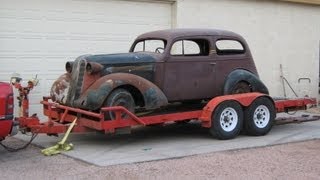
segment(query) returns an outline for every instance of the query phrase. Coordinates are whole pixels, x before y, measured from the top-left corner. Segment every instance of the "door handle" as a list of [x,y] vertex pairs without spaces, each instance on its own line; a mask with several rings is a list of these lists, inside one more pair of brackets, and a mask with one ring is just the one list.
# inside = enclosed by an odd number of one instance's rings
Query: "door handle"
[[215,65],[217,64],[213,62],[209,63],[209,64],[214,66]]

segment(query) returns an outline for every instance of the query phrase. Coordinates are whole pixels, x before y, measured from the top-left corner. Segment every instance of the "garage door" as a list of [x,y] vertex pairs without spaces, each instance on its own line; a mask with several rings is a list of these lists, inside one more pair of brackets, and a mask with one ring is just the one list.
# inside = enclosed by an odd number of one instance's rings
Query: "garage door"
[[50,1],[40,0],[17,1],[15,0],[0,0],[0,60],[1,64],[0,69],[0,81],[8,81],[12,73],[17,72],[26,80],[37,74],[41,84],[31,93],[31,107],[30,112],[41,114],[39,101],[43,95],[48,95],[52,83],[60,74],[64,73],[64,65],[67,60],[74,60],[77,56],[85,54],[110,53],[127,52],[132,42],[137,35],[148,31],[169,28],[171,28],[171,4],[164,2],[152,2],[118,1],[98,0],[94,1],[84,0],[54,0]]

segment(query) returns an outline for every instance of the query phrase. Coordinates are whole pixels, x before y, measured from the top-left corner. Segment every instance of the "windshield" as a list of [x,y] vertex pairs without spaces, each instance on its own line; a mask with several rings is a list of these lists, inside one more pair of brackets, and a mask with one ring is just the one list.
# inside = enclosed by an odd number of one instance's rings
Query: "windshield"
[[148,52],[163,53],[165,48],[166,42],[164,40],[156,39],[149,39],[145,40],[142,40],[136,43],[136,44],[134,48],[133,52]]

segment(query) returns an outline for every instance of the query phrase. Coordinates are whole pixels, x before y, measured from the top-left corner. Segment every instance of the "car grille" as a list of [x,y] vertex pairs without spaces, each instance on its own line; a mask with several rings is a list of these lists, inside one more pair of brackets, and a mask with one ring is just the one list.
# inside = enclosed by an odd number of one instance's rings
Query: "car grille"
[[83,80],[85,71],[86,61],[82,58],[80,57],[76,59],[73,65],[71,78],[70,87],[68,93],[68,98],[66,104],[69,105],[74,106],[74,101],[78,99],[80,96],[82,89]]

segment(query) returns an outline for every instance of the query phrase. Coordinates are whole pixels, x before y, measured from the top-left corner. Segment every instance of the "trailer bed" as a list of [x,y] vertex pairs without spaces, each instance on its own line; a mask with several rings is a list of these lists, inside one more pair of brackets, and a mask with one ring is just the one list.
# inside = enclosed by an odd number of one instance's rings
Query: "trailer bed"
[[[271,99],[268,95],[257,93],[248,93],[242,94],[220,96],[202,104],[194,105],[180,106],[176,104],[153,112],[142,112],[135,114],[120,106],[103,108],[98,112],[94,112],[67,106],[51,102],[50,97],[45,97],[41,103],[43,104],[43,112],[49,119],[42,123],[37,116],[15,118],[20,123],[20,128],[23,132],[44,133],[51,135],[52,134],[57,134],[66,132],[70,123],[76,119],[78,120],[72,132],[82,133],[92,131],[100,131],[106,133],[114,133],[118,130],[125,128],[130,128],[134,126],[143,125],[141,126],[161,124],[169,122],[175,122],[192,120],[192,119],[200,121],[202,126],[206,128],[210,128],[213,126],[212,122],[213,114],[218,105],[227,101],[237,101],[244,109],[250,106],[253,101],[260,97],[265,97]],[[316,98],[298,98],[296,99],[278,99],[272,100],[274,103],[274,107],[277,113],[295,110],[306,109],[307,105],[316,105]],[[115,114],[115,119],[111,120],[105,118],[105,114],[111,112]]]

